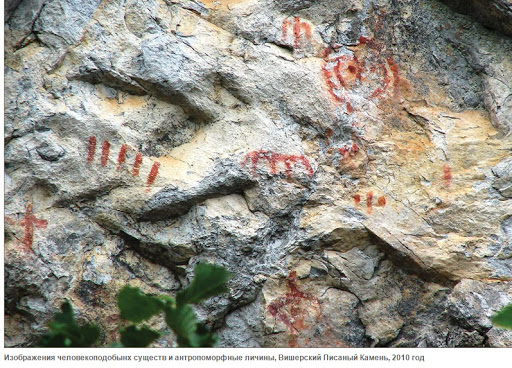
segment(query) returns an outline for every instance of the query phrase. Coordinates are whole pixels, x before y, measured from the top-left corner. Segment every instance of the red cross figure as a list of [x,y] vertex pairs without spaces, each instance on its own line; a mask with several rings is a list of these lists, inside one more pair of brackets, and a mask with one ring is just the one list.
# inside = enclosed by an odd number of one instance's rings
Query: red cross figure
[[26,209],[26,213],[24,218],[20,221],[20,225],[25,226],[25,233],[23,241],[25,251],[32,251],[32,247],[34,234],[34,226],[37,228],[43,229],[47,227],[48,221],[46,220],[36,218],[33,212],[32,204],[28,203]]

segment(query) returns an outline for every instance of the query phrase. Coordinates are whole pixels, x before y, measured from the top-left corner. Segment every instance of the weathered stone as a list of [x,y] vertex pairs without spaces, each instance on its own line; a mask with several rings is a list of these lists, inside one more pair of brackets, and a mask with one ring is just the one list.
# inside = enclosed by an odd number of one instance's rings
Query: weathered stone
[[[6,346],[29,346],[35,342],[64,297],[72,301],[80,322],[94,321],[105,331],[100,344],[107,345],[118,338],[116,296],[123,285],[131,284],[151,293],[175,293],[191,280],[196,263],[203,261],[222,265],[232,272],[228,293],[208,300],[195,308],[200,318],[217,333],[222,347],[356,347],[385,346],[400,347],[511,346],[511,335],[491,324],[490,316],[511,301],[512,259],[512,134],[512,48],[509,5],[504,0],[471,0],[464,9],[493,31],[435,0],[364,1],[304,0],[157,0],[139,1],[14,0],[6,2],[5,35],[5,249]],[[154,346],[171,347],[175,342],[159,338]],[[153,327],[166,330],[161,319]]]

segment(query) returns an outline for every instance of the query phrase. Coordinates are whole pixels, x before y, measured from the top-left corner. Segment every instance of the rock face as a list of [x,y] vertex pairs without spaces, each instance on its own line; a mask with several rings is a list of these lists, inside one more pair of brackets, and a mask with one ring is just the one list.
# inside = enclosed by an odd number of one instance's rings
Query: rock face
[[[207,260],[233,271],[229,294],[211,299],[197,308],[199,315],[220,336],[220,347],[512,346],[512,334],[491,326],[490,316],[512,300],[512,40],[510,36],[510,1],[473,1],[475,9],[488,3],[484,23],[502,32],[494,31],[434,0],[257,0],[94,0],[19,0],[6,2],[5,137],[5,243],[6,346],[31,346],[65,297],[75,306],[79,320],[98,323],[104,331],[102,345],[117,340],[116,294],[127,282],[146,291],[173,294],[189,281],[196,263]],[[172,341],[160,340],[155,346],[172,346]]]

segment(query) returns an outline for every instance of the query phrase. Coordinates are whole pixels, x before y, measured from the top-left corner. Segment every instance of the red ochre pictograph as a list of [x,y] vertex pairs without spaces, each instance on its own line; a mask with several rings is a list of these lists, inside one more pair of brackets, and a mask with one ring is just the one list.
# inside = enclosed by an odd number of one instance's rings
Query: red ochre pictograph
[[96,145],[97,143],[96,138],[95,136],[91,136],[89,139],[88,148],[88,153],[87,160],[88,162],[92,162],[93,161],[96,149]]
[[135,158],[132,170],[132,176],[138,176],[139,174],[140,168],[142,164],[143,158],[142,154],[139,152],[137,152]]
[[297,285],[297,275],[296,271],[291,271],[287,278],[287,293],[283,296],[278,298],[268,305],[267,309],[272,316],[278,319],[285,324],[291,335],[289,341],[289,346],[293,348],[297,346],[299,332],[309,327],[306,321],[307,317],[311,317],[311,309],[314,309],[314,317],[317,321],[321,315],[321,305],[317,298],[300,290]]
[[[100,165],[104,167],[108,166],[111,147],[110,141],[105,140],[102,145],[100,161]],[[116,170],[120,170],[126,163],[127,154],[131,147],[126,144],[122,144],[117,157],[117,166]],[[90,136],[88,142],[87,163],[93,163],[96,150],[97,140],[95,136]],[[154,162],[148,175],[146,183],[148,191],[150,186],[154,184],[159,171],[160,163],[158,162]],[[141,152],[137,151],[135,155],[131,172],[133,176],[139,176],[141,167],[143,162],[143,156]]]
[[[303,21],[298,17],[294,16],[292,21],[286,17],[283,21],[281,28],[282,33],[281,37],[283,42],[290,44],[292,44],[295,49],[299,49],[303,47],[312,43],[312,30],[310,24]],[[289,40],[291,35],[293,40],[291,43]]]
[[342,155],[343,159],[346,159],[352,156],[356,155],[359,150],[359,148],[358,146],[354,141],[352,145],[350,148],[346,145],[344,147],[340,148],[338,148],[338,152]]
[[124,144],[123,144],[120,149],[118,157],[118,161],[117,170],[119,170],[126,160],[126,155],[128,147],[128,145]]
[[[351,114],[354,110],[349,96],[349,92],[360,86],[369,84],[375,85],[370,91],[368,98],[384,98],[391,93],[397,94],[400,80],[398,65],[391,56],[383,56],[382,45],[377,41],[361,36],[358,44],[360,51],[354,51],[352,55],[347,55],[331,56],[335,51],[332,47],[327,47],[324,51],[324,62],[322,66],[322,73],[329,92],[334,101],[341,104],[345,104],[347,113]],[[366,55],[362,61],[357,55],[363,50]]]
[[288,178],[291,177],[292,171],[292,164],[294,167],[297,163],[301,163],[307,171],[308,175],[312,178],[313,174],[313,170],[307,158],[303,155],[292,155],[276,153],[274,152],[261,149],[261,150],[254,151],[247,154],[242,162],[242,166],[245,166],[250,159],[251,163],[253,176],[254,175],[259,161],[263,159],[267,161],[269,165],[271,174],[273,175],[277,174],[278,168],[278,163],[284,164],[285,174]]
[[[372,191],[370,191],[366,193],[366,205],[368,214],[371,214],[373,210],[373,201],[374,195]],[[380,196],[377,200],[377,202],[378,206],[382,207],[386,206],[386,197],[384,196]],[[353,197],[355,205],[359,205],[361,201],[361,195],[356,193]]]
[[372,213],[373,203],[373,192],[371,191],[366,194],[366,199],[367,211],[370,215]]
[[451,185],[451,181],[452,177],[451,168],[448,164],[445,164],[443,168],[443,173],[444,185],[448,187],[449,186]]
[[110,144],[109,142],[105,140],[103,143],[102,147],[101,158],[101,166],[106,166],[108,162],[110,150]]
[[32,252],[32,248],[34,237],[34,229],[44,229],[48,226],[48,221],[43,219],[38,219],[33,213],[33,208],[31,203],[26,204],[26,210],[25,217],[18,221],[13,219],[6,215],[5,218],[6,222],[12,225],[18,223],[22,226],[24,226],[24,237],[22,241],[23,246],[23,250],[27,252]]

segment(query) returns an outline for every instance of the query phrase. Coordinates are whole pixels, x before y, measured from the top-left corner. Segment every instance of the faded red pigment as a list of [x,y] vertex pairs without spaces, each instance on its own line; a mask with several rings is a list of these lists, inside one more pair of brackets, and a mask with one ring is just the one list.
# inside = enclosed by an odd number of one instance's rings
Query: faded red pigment
[[26,207],[26,213],[24,218],[20,222],[21,225],[25,227],[25,232],[23,242],[25,252],[26,251],[32,251],[33,240],[34,234],[34,227],[41,229],[47,228],[48,221],[36,218],[33,212],[32,204],[28,203]]
[[451,168],[448,164],[445,164],[443,170],[443,177],[445,186],[450,186],[452,177]]
[[358,205],[361,201],[361,196],[358,194],[357,194],[353,196],[355,204]]
[[[368,72],[372,75],[377,75],[380,79],[379,86],[371,92],[370,97],[375,98],[383,98],[392,85],[394,94],[399,93],[399,87],[400,77],[397,63],[390,57],[382,58],[382,45],[377,41],[361,36],[359,38],[359,44],[370,49],[377,60],[368,59],[369,67],[364,61],[360,61],[355,54],[351,57],[346,55],[330,58],[328,57],[334,50],[327,46],[323,52],[324,62],[322,66],[322,73],[330,95],[337,103],[345,103],[347,113],[352,114],[354,110],[345,92],[351,88],[348,82],[353,75],[358,82],[363,82],[363,73]],[[329,63],[333,63],[332,68],[328,67]]]
[[281,154],[269,151],[263,150],[259,150],[248,153],[242,163],[242,167],[246,165],[248,160],[250,160],[252,165],[252,172],[254,176],[260,158],[268,162],[270,167],[270,171],[273,175],[277,174],[277,163],[284,163],[286,176],[290,177],[292,173],[292,163],[294,167],[297,163],[301,163],[307,171],[309,176],[312,177],[313,175],[313,170],[307,158],[303,155],[295,155]]
[[106,139],[103,143],[102,147],[101,160],[101,166],[106,166],[108,162],[110,150],[110,144]]
[[286,326],[291,334],[289,342],[290,347],[297,347],[298,332],[308,327],[305,321],[307,316],[307,312],[301,302],[307,302],[311,307],[311,304],[316,304],[316,319],[318,320],[321,315],[319,301],[315,297],[300,290],[297,285],[297,275],[296,271],[291,271],[287,278],[287,292],[284,296],[277,299],[268,305],[267,309],[272,316],[282,321]]
[[90,136],[89,139],[88,147],[88,151],[87,162],[91,162],[93,161],[96,149],[96,143],[97,145],[96,137],[94,136]]
[[366,194],[366,199],[367,211],[370,215],[372,213],[373,199],[373,192],[371,191]]
[[288,19],[284,19],[282,25],[281,29],[282,31],[282,39],[285,40],[286,40],[287,37],[288,29],[291,25],[291,21]]
[[158,174],[159,166],[160,168],[160,163],[158,162],[153,163],[153,164],[147,179],[147,186],[151,186],[154,182]]
[[118,161],[117,170],[119,170],[122,164],[124,164],[126,160],[126,155],[128,147],[128,145],[124,144],[123,144],[120,149],[118,157]]
[[378,205],[382,207],[384,207],[386,204],[386,200],[385,196],[380,196],[378,199]]
[[343,156],[343,159],[346,159],[356,154],[359,150],[359,149],[358,145],[354,142],[350,148],[346,145],[344,145],[344,147],[338,149],[339,153]]
[[301,39],[302,32],[304,36],[308,43],[312,43],[312,31],[311,27],[308,23],[301,21],[299,17],[295,16],[293,19],[293,27],[292,22],[288,19],[284,19],[281,28],[282,36],[282,40],[286,41],[289,31],[289,29],[292,25],[293,43],[293,47],[296,49],[300,49]]

